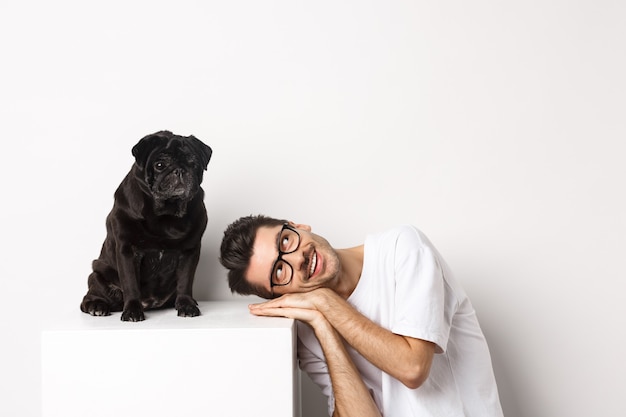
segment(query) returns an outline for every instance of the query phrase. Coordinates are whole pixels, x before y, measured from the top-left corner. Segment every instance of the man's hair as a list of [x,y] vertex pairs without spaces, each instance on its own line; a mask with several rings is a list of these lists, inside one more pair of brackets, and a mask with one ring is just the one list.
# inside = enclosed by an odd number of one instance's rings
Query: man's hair
[[228,269],[228,283],[232,293],[237,293],[243,295],[256,295],[268,299],[273,298],[271,293],[261,286],[253,285],[246,280],[245,273],[249,265],[253,252],[253,247],[258,229],[261,227],[269,227],[282,226],[286,221],[273,218],[262,215],[251,215],[242,217],[230,224],[225,230],[220,250],[220,261],[223,266]]

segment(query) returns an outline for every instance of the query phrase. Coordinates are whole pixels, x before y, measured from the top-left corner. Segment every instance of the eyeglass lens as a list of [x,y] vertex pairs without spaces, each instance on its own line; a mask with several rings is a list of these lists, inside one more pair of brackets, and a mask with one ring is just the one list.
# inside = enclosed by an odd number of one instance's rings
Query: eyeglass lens
[[279,256],[272,272],[272,282],[276,285],[285,285],[289,283],[292,277],[293,271],[291,265],[282,259],[282,255],[288,254],[294,252],[299,247],[299,235],[291,229],[284,228],[281,233],[278,242],[278,246]]

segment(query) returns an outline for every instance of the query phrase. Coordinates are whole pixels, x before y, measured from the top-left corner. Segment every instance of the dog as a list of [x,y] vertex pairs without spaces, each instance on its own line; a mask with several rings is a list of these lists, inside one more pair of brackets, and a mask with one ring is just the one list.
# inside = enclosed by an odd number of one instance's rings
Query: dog
[[192,294],[193,281],[200,255],[201,239],[208,221],[201,184],[204,172],[212,155],[212,149],[194,136],[178,136],[169,131],[160,131],[142,138],[131,150],[136,161],[115,192],[113,207],[106,220],[107,233],[99,258],[93,261],[92,267],[93,271],[88,278],[88,290],[80,306],[82,312],[95,316],[106,316],[122,310],[121,320],[135,322],[145,320],[144,310],[175,307],[180,317],[193,317],[201,314]]

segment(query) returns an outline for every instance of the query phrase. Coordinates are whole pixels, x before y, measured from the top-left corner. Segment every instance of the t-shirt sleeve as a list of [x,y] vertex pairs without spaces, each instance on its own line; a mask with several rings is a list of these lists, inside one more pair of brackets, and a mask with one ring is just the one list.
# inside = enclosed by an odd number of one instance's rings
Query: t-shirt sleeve
[[452,294],[447,290],[443,275],[443,271],[435,251],[430,244],[416,229],[406,228],[399,233],[396,243],[394,258],[395,292],[395,308],[391,331],[398,334],[429,341],[435,343],[437,353],[445,352],[451,328],[451,312]]

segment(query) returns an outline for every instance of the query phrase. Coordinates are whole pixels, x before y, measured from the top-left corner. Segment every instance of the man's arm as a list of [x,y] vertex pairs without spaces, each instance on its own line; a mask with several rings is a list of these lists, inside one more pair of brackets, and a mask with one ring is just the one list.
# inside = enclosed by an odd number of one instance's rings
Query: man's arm
[[347,352],[340,336],[322,314],[318,311],[308,309],[290,308],[275,308],[270,307],[260,309],[250,308],[255,315],[282,316],[299,320],[307,323],[312,327],[324,353],[328,367],[335,400],[333,417],[382,417],[359,373]]
[[257,308],[263,310],[270,307],[276,315],[282,315],[279,309],[288,308],[301,308],[319,311],[333,328],[355,349],[369,361],[383,371],[394,377],[410,388],[418,388],[428,377],[435,349],[435,345],[431,342],[395,334],[390,331],[379,326],[357,311],[341,297],[329,289],[318,289],[308,293],[289,294],[268,302],[252,307],[253,314]]

